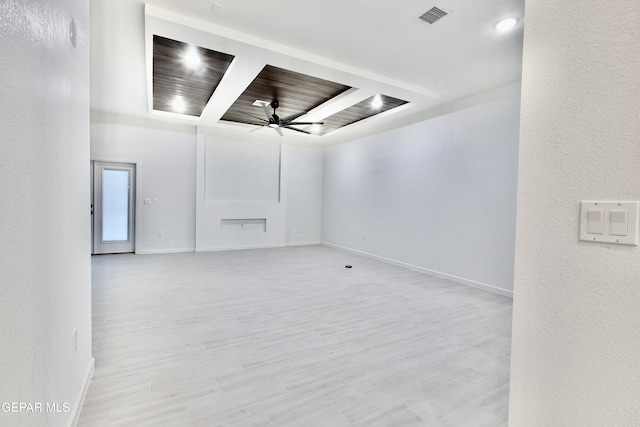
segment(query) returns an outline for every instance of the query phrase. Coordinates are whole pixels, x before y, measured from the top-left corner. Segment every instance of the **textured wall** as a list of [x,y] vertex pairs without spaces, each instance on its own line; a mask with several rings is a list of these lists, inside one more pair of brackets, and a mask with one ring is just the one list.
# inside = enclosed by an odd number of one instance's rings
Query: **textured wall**
[[447,107],[447,113],[418,123],[326,149],[324,163],[323,238],[325,242],[419,267],[465,283],[493,289],[509,295],[512,288],[519,120],[519,84],[512,84]]
[[510,426],[640,426],[640,248],[578,242],[579,204],[581,200],[640,200],[640,9],[636,0],[589,2],[538,0],[527,0],[526,9],[515,274],[515,288],[510,416]]
[[[0,403],[58,403],[61,412],[19,413],[0,411],[0,426],[68,426],[91,367],[90,261],[89,166],[89,8],[87,0],[4,0],[0,8],[0,73],[3,77],[0,91]],[[70,40],[70,17],[75,19],[77,32],[75,49]],[[74,353],[73,328],[78,330],[78,348]]]

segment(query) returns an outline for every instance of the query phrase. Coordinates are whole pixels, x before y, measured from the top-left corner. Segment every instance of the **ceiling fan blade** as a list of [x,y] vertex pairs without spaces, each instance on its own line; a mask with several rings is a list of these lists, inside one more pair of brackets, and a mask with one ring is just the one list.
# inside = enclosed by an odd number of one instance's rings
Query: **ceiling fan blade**
[[310,134],[312,133],[304,130],[303,130],[288,126],[287,124],[286,126],[283,126],[287,129],[293,130],[299,132],[306,134]]
[[265,122],[267,121],[263,118],[258,117],[240,110],[237,110],[235,111],[251,117],[258,120]]
[[284,122],[289,122],[294,120],[303,115],[307,113],[306,111],[302,111],[285,117],[281,119],[283,123]]
[[268,124],[253,124],[255,125],[259,126],[258,127],[250,131],[249,133],[251,133],[261,129],[268,126]]
[[264,104],[262,104],[262,108],[266,115],[269,122],[271,122],[272,118],[272,114],[269,109],[269,106]]
[[274,129],[278,132],[280,136],[283,136],[283,133],[280,127],[274,127]]
[[297,125],[324,125],[324,122],[288,122],[290,123],[285,123],[286,126]]

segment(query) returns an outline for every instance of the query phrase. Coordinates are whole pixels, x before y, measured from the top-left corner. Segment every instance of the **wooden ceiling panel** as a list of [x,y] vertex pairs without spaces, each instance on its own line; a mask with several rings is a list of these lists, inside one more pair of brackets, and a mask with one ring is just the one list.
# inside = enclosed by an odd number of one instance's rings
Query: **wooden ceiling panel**
[[155,35],[153,39],[153,109],[161,111],[176,113],[199,117],[234,58],[234,56]]
[[341,111],[324,119],[324,125],[319,128],[319,134],[323,135],[337,129],[357,122],[384,112],[408,103],[409,102],[384,95],[380,95],[382,106],[378,108],[373,107],[373,101],[375,97],[371,97]]
[[261,107],[251,105],[257,100],[270,102],[276,99],[279,103],[278,116],[283,117],[302,111],[308,112],[338,95],[352,88],[351,87],[326,80],[272,66],[266,65],[259,74],[221,118],[221,120],[241,123],[256,124],[262,119],[266,118],[264,112]]

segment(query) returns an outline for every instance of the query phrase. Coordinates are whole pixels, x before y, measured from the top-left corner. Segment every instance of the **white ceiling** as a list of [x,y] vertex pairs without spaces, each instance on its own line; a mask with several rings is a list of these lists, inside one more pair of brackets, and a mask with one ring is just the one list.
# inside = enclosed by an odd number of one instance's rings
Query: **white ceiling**
[[[524,0],[461,0],[384,2],[379,0],[335,0],[313,1],[287,0],[215,0],[223,6],[219,12],[214,11],[212,0],[91,0],[91,107],[93,111],[198,125],[226,133],[241,136],[252,130],[251,126],[222,122],[218,120],[263,67],[268,64],[331,80],[359,88],[336,102],[313,111],[303,119],[316,120],[377,93],[408,100],[410,104],[320,137],[288,132],[284,138],[293,141],[333,143],[358,137],[392,128],[437,106],[519,80],[521,73]],[[236,61],[212,98],[201,119],[197,121],[150,112],[151,64],[150,40],[153,33],[235,55]],[[433,25],[422,23],[417,17],[434,5],[451,13]],[[513,32],[501,34],[492,27],[501,17],[519,16],[520,22]],[[266,129],[259,134],[273,138],[278,135]]]

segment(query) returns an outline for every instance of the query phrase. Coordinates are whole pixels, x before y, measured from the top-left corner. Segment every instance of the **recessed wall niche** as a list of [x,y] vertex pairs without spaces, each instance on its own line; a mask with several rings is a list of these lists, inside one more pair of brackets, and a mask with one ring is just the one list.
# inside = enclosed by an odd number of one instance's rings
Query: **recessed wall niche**
[[257,234],[266,233],[266,218],[247,218],[243,219],[221,219],[221,232],[223,235],[228,234]]

